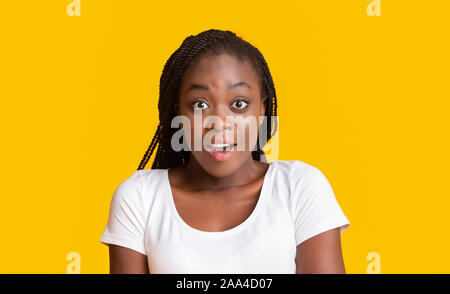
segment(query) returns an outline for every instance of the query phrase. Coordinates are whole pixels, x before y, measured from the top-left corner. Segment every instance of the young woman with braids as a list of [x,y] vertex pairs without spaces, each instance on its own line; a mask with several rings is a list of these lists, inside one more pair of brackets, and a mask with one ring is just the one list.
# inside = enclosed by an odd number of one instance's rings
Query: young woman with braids
[[[137,171],[119,185],[112,198],[108,222],[100,241],[110,246],[110,273],[345,273],[341,249],[340,234],[350,225],[335,198],[330,184],[319,169],[299,160],[277,160],[267,163],[258,138],[263,134],[268,141],[277,129],[277,99],[274,84],[267,63],[259,50],[230,31],[211,29],[186,38],[165,64],[160,81],[159,116],[160,123]],[[245,132],[239,134],[224,121],[231,117],[257,118],[266,117],[255,133],[248,126],[244,126]],[[187,137],[188,150],[174,148],[172,138],[179,130],[195,135]],[[194,116],[200,114],[203,121],[209,116],[220,118],[196,133]],[[194,147],[194,138],[203,139],[209,131],[215,135],[210,144],[198,150]],[[172,122],[178,115],[187,118],[190,123],[174,128]],[[155,149],[156,153],[151,169],[144,169]],[[246,150],[236,148],[239,140],[245,140]],[[224,152],[220,150],[220,143],[230,144]]]

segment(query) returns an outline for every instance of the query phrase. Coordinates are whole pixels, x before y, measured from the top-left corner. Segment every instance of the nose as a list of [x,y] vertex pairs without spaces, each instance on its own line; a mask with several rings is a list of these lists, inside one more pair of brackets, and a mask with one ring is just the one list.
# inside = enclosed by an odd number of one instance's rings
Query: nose
[[[212,131],[213,137],[211,143],[230,143],[234,142],[233,117],[230,112],[227,108],[227,105],[219,105],[214,108],[208,115],[212,116],[207,119],[211,120],[206,124],[209,128],[208,131]],[[228,124],[227,121],[227,116],[228,118]]]
[[[213,129],[216,131],[227,131],[232,129],[232,117],[226,105],[218,105],[211,113],[212,116],[211,121],[211,129]],[[227,124],[227,117],[229,118]]]

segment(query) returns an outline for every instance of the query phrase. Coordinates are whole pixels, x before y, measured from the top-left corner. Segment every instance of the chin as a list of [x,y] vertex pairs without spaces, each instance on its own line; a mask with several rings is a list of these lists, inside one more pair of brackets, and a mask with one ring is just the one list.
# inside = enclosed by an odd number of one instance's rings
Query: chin
[[[197,160],[200,166],[207,172],[212,176],[219,178],[228,176],[233,174],[239,169],[241,165],[240,163],[242,159],[238,157],[232,157],[227,160],[223,161],[218,161],[212,158],[212,156],[206,152],[202,153]],[[237,154],[232,154],[235,155]]]

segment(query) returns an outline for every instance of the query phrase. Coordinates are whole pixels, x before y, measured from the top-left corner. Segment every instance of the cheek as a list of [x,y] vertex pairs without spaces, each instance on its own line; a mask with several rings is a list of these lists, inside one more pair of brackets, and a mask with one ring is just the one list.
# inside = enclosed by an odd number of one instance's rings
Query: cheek
[[215,132],[211,132],[207,137],[207,135],[212,129],[203,127],[204,123],[204,118],[203,120],[199,118],[195,120],[192,116],[189,119],[190,123],[187,127],[183,125],[184,135],[186,141],[189,146],[191,151],[203,151],[204,147],[204,141],[208,142],[214,133]]
[[[196,113],[184,111],[180,113],[188,123],[183,124],[183,135],[186,140],[186,142],[189,146],[191,151],[198,151],[202,144],[203,133],[205,130],[203,127],[204,115],[198,114],[197,118],[195,114]],[[183,109],[186,110],[186,108]],[[200,142],[200,146],[199,143],[197,143]]]
[[238,144],[238,151],[244,151],[243,148],[245,148],[245,151],[252,151],[257,143],[259,123],[259,117],[255,116],[250,116],[244,121],[240,122],[237,126],[235,133],[236,139],[237,139],[236,143]]

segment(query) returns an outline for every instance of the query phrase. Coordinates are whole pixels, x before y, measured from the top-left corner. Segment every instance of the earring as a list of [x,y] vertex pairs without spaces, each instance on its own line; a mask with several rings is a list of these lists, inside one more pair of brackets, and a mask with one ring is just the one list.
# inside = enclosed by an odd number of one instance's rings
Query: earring
[[180,123],[179,126],[181,129],[183,127],[183,123]]

